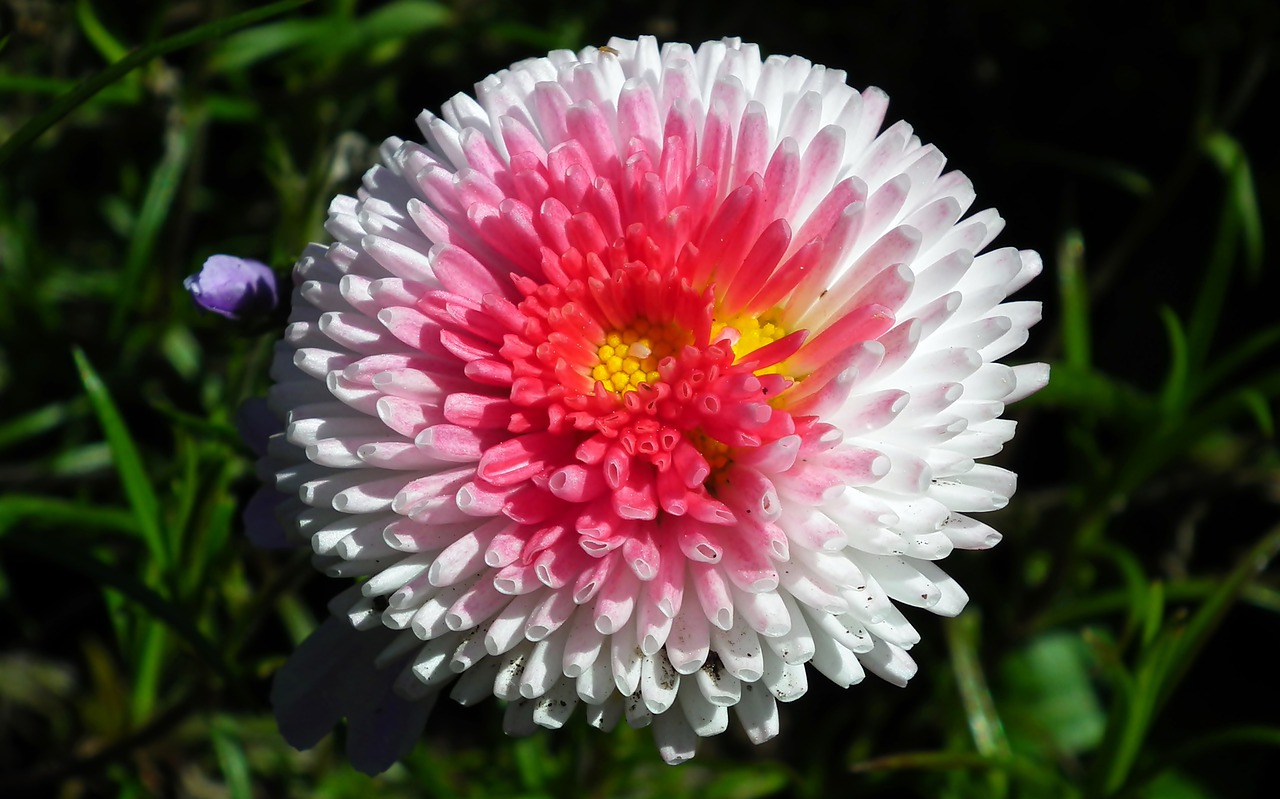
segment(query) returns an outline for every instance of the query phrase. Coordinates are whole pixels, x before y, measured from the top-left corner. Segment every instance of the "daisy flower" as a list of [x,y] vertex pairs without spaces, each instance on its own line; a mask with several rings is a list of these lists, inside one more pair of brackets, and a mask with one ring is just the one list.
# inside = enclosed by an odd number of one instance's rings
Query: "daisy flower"
[[319,570],[355,582],[332,600],[327,620],[277,674],[271,697],[286,740],[305,749],[346,717],[350,760],[366,772],[382,771],[411,748],[440,695],[468,705],[494,695],[505,704],[505,729],[514,735],[563,726],[578,707],[592,726],[650,726],[663,759],[673,763],[692,758],[698,738],[724,732],[733,716],[755,743],[779,733],[778,703],[799,699],[818,676],[849,687],[869,673],[903,686],[917,668],[907,652],[920,639],[903,606],[954,616],[968,596],[937,564],[954,549],[988,549],[1001,535],[969,514],[1002,508],[1014,492],[1015,474],[986,463],[1015,432],[1003,408],[1046,384],[1046,365],[1002,366],[1040,316],[1038,303],[1004,301],[1042,269],[1035,252],[986,248],[1004,225],[993,209],[965,216],[975,197],[971,183],[901,121],[882,129],[887,95],[848,87],[844,73],[730,39],[692,47],[644,38],[519,62],[417,119],[426,143],[388,139],[357,195],[334,200],[326,227],[335,243],[310,246],[295,267],[292,318],[274,361],[268,407],[282,423],[259,463],[269,491],[250,509],[255,539],[270,543],[272,515],[288,536],[311,543]]

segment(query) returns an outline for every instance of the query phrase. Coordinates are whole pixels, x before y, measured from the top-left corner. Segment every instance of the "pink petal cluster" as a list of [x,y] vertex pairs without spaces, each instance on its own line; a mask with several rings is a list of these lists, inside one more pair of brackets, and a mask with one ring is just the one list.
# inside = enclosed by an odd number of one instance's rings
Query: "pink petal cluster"
[[978,460],[997,453],[1015,430],[1003,407],[1046,383],[1047,366],[995,363],[1023,343],[1040,314],[1038,303],[1003,301],[1041,270],[1036,253],[1005,248],[979,255],[1004,225],[993,209],[964,217],[975,197],[971,183],[901,121],[881,130],[888,99],[879,89],[853,90],[840,72],[729,40],[693,47],[642,39],[520,62],[418,119],[427,144],[388,139],[357,196],[335,199],[327,227],[336,243],[310,246],[296,265],[292,320],[276,355],[269,406],[285,422],[260,464],[271,489],[289,496],[276,510],[289,532],[309,539],[321,571],[358,580],[330,603],[333,615],[278,674],[272,700],[289,742],[310,747],[346,716],[353,763],[379,772],[411,747],[438,695],[470,705],[492,695],[506,702],[506,729],[515,735],[563,725],[579,705],[593,726],[650,725],[668,763],[692,758],[698,738],[725,731],[732,710],[753,742],[778,734],[777,704],[800,698],[815,672],[845,687],[871,673],[904,685],[916,669],[907,652],[919,639],[900,604],[954,616],[968,597],[936,564],[953,550],[990,548],[1001,535],[967,514],[1001,508],[1014,492],[1014,474]]

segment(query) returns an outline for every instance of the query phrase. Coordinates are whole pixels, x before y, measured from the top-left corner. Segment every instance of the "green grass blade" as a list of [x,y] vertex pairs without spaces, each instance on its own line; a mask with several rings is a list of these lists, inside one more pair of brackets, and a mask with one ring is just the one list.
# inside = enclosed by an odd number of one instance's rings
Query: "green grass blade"
[[92,77],[82,82],[69,92],[56,100],[48,109],[25,123],[0,146],[0,165],[4,164],[20,153],[42,134],[104,88],[112,84],[139,67],[157,57],[222,37],[233,31],[292,10],[312,0],[282,0],[276,3],[203,25],[136,50]]
[[1225,353],[1220,352],[1215,355],[1213,366],[1206,370],[1197,387],[1198,394],[1202,395],[1214,389],[1238,370],[1249,364],[1261,355],[1268,354],[1280,344],[1280,325],[1275,325],[1258,331],[1241,343]]
[[61,498],[30,495],[8,495],[0,498],[0,537],[20,522],[35,523],[45,526],[74,530],[111,530],[135,535],[138,530],[137,515],[123,510],[81,503]]
[[360,33],[364,40],[371,43],[390,39],[403,38],[438,28],[448,24],[452,18],[452,11],[443,4],[426,0],[393,0],[393,2],[373,11],[362,21]]
[[230,718],[221,716],[214,718],[209,728],[214,749],[226,786],[230,799],[252,799],[254,795],[249,762],[235,724]]
[[1191,665],[1195,657],[1221,622],[1230,608],[1248,584],[1267,567],[1280,551],[1280,525],[1265,534],[1236,565],[1214,594],[1199,607],[1178,636],[1167,666],[1158,700],[1161,705],[1165,703]]
[[1245,389],[1240,392],[1240,399],[1242,403],[1255,420],[1261,434],[1267,438],[1273,438],[1275,433],[1275,421],[1267,398],[1260,392],[1250,389]]
[[1262,270],[1264,259],[1264,226],[1251,170],[1247,156],[1239,142],[1225,132],[1219,131],[1208,137],[1205,143],[1206,151],[1223,172],[1228,184],[1229,197],[1228,202],[1239,222],[1241,242],[1244,246],[1246,268],[1256,277]]
[[1126,605],[1127,617],[1122,634],[1122,640],[1126,640],[1137,630],[1144,626],[1144,620],[1150,617],[1150,583],[1137,557],[1126,548],[1105,540],[1099,540],[1090,548],[1113,565],[1123,580],[1128,601]]
[[139,526],[139,530],[152,556],[162,569],[170,563],[169,553],[161,531],[159,504],[154,490],[133,440],[105,386],[82,351],[76,347],[73,353],[83,385],[106,436],[117,470]]
[[1166,416],[1178,416],[1187,403],[1192,392],[1188,384],[1189,380],[1188,346],[1186,334],[1176,314],[1169,307],[1162,307],[1159,312],[1165,328],[1170,350],[1170,365],[1160,397],[1160,404]]
[[[59,95],[72,90],[78,85],[76,81],[46,76],[0,74],[0,94],[16,94]],[[103,88],[91,101],[128,105],[137,104],[142,97],[142,93],[138,85],[124,84],[117,84]]]
[[217,51],[210,60],[209,66],[212,72],[235,72],[247,69],[257,63],[305,45],[310,42],[326,27],[326,21],[319,19],[285,19],[266,25],[257,26],[240,32],[228,38],[220,44]]
[[110,565],[91,555],[82,547],[69,545],[64,535],[42,535],[38,536],[12,536],[9,542],[62,568],[81,574],[103,588],[114,592],[140,606],[153,619],[162,622],[193,649],[201,659],[230,685],[235,684],[235,677],[221,651],[195,627],[189,612],[127,573]]
[[75,9],[77,22],[86,38],[108,63],[113,63],[121,60],[127,55],[128,49],[106,29],[94,12],[90,0],[77,0]]
[[1138,795],[1137,790],[1163,772],[1185,765],[1187,762],[1224,749],[1228,750],[1228,757],[1233,756],[1241,746],[1280,748],[1280,727],[1260,725],[1242,725],[1214,731],[1195,737],[1164,754],[1139,777],[1135,779],[1127,795]]
[[7,421],[0,422],[0,450],[28,439],[56,429],[70,420],[84,410],[85,404],[83,400],[52,403]]
[[[979,656],[979,632],[980,614],[971,611],[945,624],[951,663],[972,739],[979,754],[993,761],[1006,762],[1011,758],[1012,752],[1001,720],[997,712]],[[986,794],[994,799],[1009,795],[1008,774],[1002,769],[993,769],[986,774]]]
[[976,749],[983,757],[1000,760],[1010,758],[1011,751],[978,655],[979,643],[979,614],[971,611],[947,622],[944,626],[949,646],[951,663]]
[[133,676],[133,689],[130,708],[131,716],[135,726],[141,726],[151,717],[157,704],[167,647],[167,637],[165,627],[153,619],[146,619],[139,626],[137,653],[132,672]]
[[1237,175],[1242,171],[1247,175],[1248,168],[1242,150],[1236,142],[1223,132],[1208,137],[1205,146],[1207,152],[1224,171],[1228,184],[1227,196],[1222,206],[1217,234],[1203,280],[1196,295],[1196,301],[1187,326],[1190,369],[1195,379],[1208,361],[1209,351],[1227,294],[1242,239],[1248,226],[1256,223],[1248,221],[1249,210],[1242,211],[1236,196]]
[[195,140],[205,121],[204,113],[191,109],[166,130],[164,154],[153,173],[130,237],[130,245],[113,310],[111,329],[113,339],[118,335],[130,312],[135,306],[146,271],[152,266],[152,255],[187,166]]
[[1059,293],[1062,310],[1062,332],[1065,363],[1074,369],[1087,370],[1091,363],[1091,351],[1088,300],[1088,287],[1084,271],[1084,241],[1079,230],[1071,230],[1064,235],[1058,247],[1058,263]]

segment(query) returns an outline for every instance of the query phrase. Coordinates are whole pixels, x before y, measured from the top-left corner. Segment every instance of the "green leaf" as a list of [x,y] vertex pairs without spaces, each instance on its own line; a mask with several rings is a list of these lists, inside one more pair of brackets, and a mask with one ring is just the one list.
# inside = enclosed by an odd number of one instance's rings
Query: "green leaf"
[[[1218,230],[1204,277],[1196,296],[1196,302],[1187,326],[1187,334],[1190,370],[1194,376],[1199,374],[1208,362],[1211,343],[1220,317],[1241,243],[1258,248],[1256,253],[1247,253],[1248,259],[1261,258],[1261,231],[1257,215],[1256,200],[1252,200],[1252,184],[1243,150],[1227,134],[1218,132],[1208,137],[1205,143],[1206,151],[1225,173],[1228,183],[1228,196],[1220,212]],[[1247,185],[1250,203],[1243,204],[1240,197],[1241,185]],[[1248,231],[1250,226],[1259,228],[1252,235]]]
[[1174,416],[1181,413],[1191,394],[1191,389],[1188,384],[1189,378],[1188,348],[1186,335],[1176,314],[1169,307],[1161,307],[1160,312],[1161,319],[1164,324],[1170,348],[1170,365],[1161,394],[1160,403],[1165,416]]
[[103,587],[137,604],[149,613],[152,618],[165,624],[190,645],[201,658],[229,684],[235,684],[234,675],[221,653],[192,623],[192,616],[188,611],[144,584],[131,575],[92,556],[81,546],[69,546],[65,535],[21,535],[8,538],[10,543],[61,567],[81,574]]
[[1259,428],[1259,432],[1266,438],[1273,438],[1275,431],[1274,418],[1267,398],[1261,392],[1247,388],[1241,391],[1239,396],[1246,409],[1253,417]]
[[86,38],[108,63],[112,63],[122,60],[127,54],[127,48],[111,35],[94,13],[90,0],[77,0],[75,9],[77,21]]
[[1117,694],[1109,726],[1105,756],[1098,761],[1094,784],[1108,797],[1125,789],[1151,727],[1162,707],[1167,703],[1199,651],[1222,620],[1227,611],[1251,580],[1268,565],[1280,550],[1280,527],[1276,527],[1263,536],[1186,622],[1169,624],[1143,652],[1134,670],[1131,683]]
[[[1257,747],[1280,748],[1280,727],[1257,725],[1243,725],[1213,731],[1193,738],[1162,754],[1143,774],[1132,781],[1129,794],[1142,795],[1163,798],[1166,794],[1163,788],[1171,778],[1178,779],[1176,768],[1190,761],[1226,749],[1230,758],[1242,747]],[[1149,789],[1142,794],[1137,793],[1149,782]]]
[[1077,368],[1064,363],[1052,363],[1053,378],[1045,387],[1022,402],[1026,404],[1019,407],[1038,405],[1094,414],[1103,417],[1116,419],[1133,418],[1148,418],[1152,408],[1152,402],[1139,390],[1114,378],[1090,368]]
[[1000,717],[997,713],[978,654],[980,613],[971,611],[948,621],[945,625],[952,667],[975,746],[978,752],[986,758],[1007,759],[1011,752]]
[[[1145,629],[1150,613],[1149,581],[1138,559],[1126,548],[1102,539],[1091,544],[1090,550],[1111,563],[1116,569],[1123,581],[1128,599],[1126,606],[1128,613],[1122,639],[1127,640],[1140,626]],[[1161,603],[1159,611],[1164,609]]]
[[1228,183],[1228,205],[1238,222],[1239,231],[1245,251],[1245,265],[1255,277],[1260,273],[1264,263],[1264,226],[1247,155],[1238,141],[1223,131],[1216,131],[1205,140],[1205,150],[1222,171]]
[[133,676],[133,689],[130,710],[135,725],[140,725],[150,718],[156,706],[164,665],[167,643],[166,628],[154,619],[144,619],[137,640],[137,651],[132,672]]
[[1153,799],[1217,799],[1218,795],[1184,775],[1174,771],[1162,774],[1148,785],[1145,794]]
[[164,152],[153,173],[130,235],[130,245],[118,286],[111,324],[112,338],[117,336],[129,313],[135,306],[146,271],[152,267],[152,254],[173,202],[190,157],[194,142],[205,122],[202,110],[191,109],[188,113],[174,119],[165,132]]
[[111,530],[135,535],[138,530],[136,515],[123,510],[81,503],[61,498],[30,495],[7,495],[0,498],[0,536],[20,522],[35,523],[44,526],[80,531],[101,530]]
[[236,726],[231,719],[224,716],[219,716],[214,718],[209,726],[213,747],[231,799],[252,799],[254,794],[249,763]]
[[376,9],[364,17],[352,19],[340,14],[318,19],[292,19],[255,27],[236,34],[221,45],[211,60],[211,69],[218,72],[232,72],[245,69],[265,60],[296,52],[304,61],[321,64],[340,61],[350,54],[368,50],[380,44],[399,41],[450,24],[454,13],[442,4],[425,0],[399,0]]
[[701,799],[756,799],[773,795],[785,788],[791,780],[787,771],[779,765],[762,763],[752,766],[746,766],[724,771],[698,792]]
[[328,21],[323,19],[287,19],[264,25],[259,25],[237,33],[220,44],[209,63],[210,70],[214,72],[233,72],[243,70],[259,62],[307,45],[315,41],[329,25]]
[[1082,234],[1077,230],[1071,230],[1064,234],[1058,248],[1058,264],[1059,294],[1061,303],[1063,348],[1066,365],[1076,370],[1087,370],[1091,364],[1089,311],[1088,306],[1088,288],[1084,272],[1084,244]]
[[[0,93],[51,95],[59,95],[72,90],[78,85],[76,81],[45,76],[0,74]],[[93,100],[113,104],[130,105],[137,104],[143,95],[139,86],[131,84],[118,84],[104,87]]]
[[282,0],[274,4],[244,12],[229,18],[208,23],[136,50],[92,77],[78,84],[76,88],[59,98],[45,111],[29,120],[0,146],[0,165],[6,163],[27,147],[44,132],[102,90],[154,58],[224,36],[236,30],[294,9],[312,0]]
[[202,357],[199,343],[188,327],[174,325],[165,332],[161,342],[161,348],[168,361],[175,371],[187,381],[192,381],[199,375]]
[[146,473],[136,446],[105,386],[82,351],[77,347],[73,352],[82,382],[109,444],[114,462],[137,521],[139,530],[152,556],[160,567],[167,567],[171,561],[161,530],[159,506],[154,489]]
[[1151,646],[1160,630],[1165,611],[1165,597],[1163,583],[1156,581],[1151,584],[1145,600],[1146,613],[1143,622],[1141,643],[1144,650]]
[[1212,366],[1207,369],[1196,387],[1198,395],[1203,395],[1214,389],[1237,371],[1248,365],[1260,356],[1270,354],[1280,342],[1280,325],[1274,325],[1258,331],[1225,353],[1220,352],[1214,357]]
[[1064,795],[1065,787],[1059,777],[1022,757],[1015,756],[1005,760],[986,757],[973,752],[945,751],[927,751],[894,754],[854,763],[849,769],[855,773],[867,773],[909,771],[945,771],[968,770],[1006,772],[1017,779],[1025,790],[1024,795],[1044,798]]
[[0,450],[17,443],[56,429],[82,413],[87,406],[83,399],[52,403],[36,410],[0,423]]
[[372,42],[393,38],[405,38],[444,26],[452,21],[452,11],[442,4],[428,0],[396,0],[370,13],[360,24],[362,39]]
[[1208,640],[1246,586],[1267,567],[1280,551],[1280,525],[1264,535],[1237,563],[1226,579],[1221,582],[1219,589],[1202,604],[1175,637],[1159,698],[1160,704],[1164,704],[1190,666],[1195,656]]
[[1063,753],[1076,755],[1091,751],[1101,742],[1106,728],[1106,717],[1090,676],[1094,664],[1088,647],[1081,635],[1065,632],[1053,632],[1037,637],[1008,658],[1003,668],[1004,681],[1009,687],[1008,706],[1019,710],[1016,716],[1011,713],[1010,726],[1029,732],[1033,740],[1037,737],[1052,742],[1056,758]]

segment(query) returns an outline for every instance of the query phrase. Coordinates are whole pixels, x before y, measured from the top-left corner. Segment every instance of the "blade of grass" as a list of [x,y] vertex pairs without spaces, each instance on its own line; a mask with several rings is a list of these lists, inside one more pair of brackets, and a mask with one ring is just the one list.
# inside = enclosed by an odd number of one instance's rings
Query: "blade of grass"
[[152,716],[157,703],[167,646],[166,628],[155,620],[147,617],[139,626],[140,631],[137,637],[137,652],[132,672],[133,686],[130,707],[131,718],[135,727],[145,724]]
[[1149,615],[1149,582],[1138,559],[1128,549],[1103,539],[1093,544],[1090,551],[1104,558],[1114,566],[1123,580],[1127,597],[1127,616],[1125,624],[1120,635],[1121,641],[1128,641]]
[[1016,756],[1006,760],[989,758],[973,752],[925,751],[894,754],[854,763],[850,767],[850,772],[867,774],[876,772],[981,770],[1000,769],[1016,776],[1029,795],[1043,798],[1068,795],[1073,795],[1055,774],[1023,758]]
[[152,266],[152,255],[189,161],[193,144],[207,119],[202,110],[193,108],[175,118],[166,131],[164,153],[154,171],[130,237],[130,244],[113,309],[111,324],[111,337],[117,339],[128,316],[143,293],[140,288],[147,270]]
[[1228,204],[1232,207],[1239,222],[1239,231],[1245,252],[1245,264],[1251,275],[1257,277],[1264,265],[1264,226],[1247,155],[1238,141],[1223,131],[1219,131],[1208,137],[1205,143],[1205,150],[1223,172],[1228,184]]
[[1058,247],[1059,291],[1062,309],[1062,331],[1065,364],[1075,369],[1087,371],[1091,363],[1088,300],[1088,288],[1084,273],[1084,241],[1079,230],[1070,230],[1064,236]]
[[29,412],[10,420],[0,423],[0,450],[17,443],[57,428],[85,410],[86,404],[82,398],[74,400],[52,403],[36,410]]
[[1236,143],[1225,134],[1220,133],[1209,137],[1204,147],[1228,176],[1228,195],[1222,206],[1217,234],[1187,327],[1189,366],[1193,381],[1199,383],[1198,377],[1207,363],[1210,347],[1226,297],[1237,255],[1246,223],[1235,200],[1232,185],[1233,176],[1238,169],[1248,169],[1243,160],[1243,152]]
[[209,726],[214,749],[229,795],[231,799],[253,799],[253,790],[248,759],[233,720],[224,716],[217,716]]
[[1198,608],[1177,638],[1159,698],[1160,706],[1165,703],[1189,668],[1197,653],[1204,646],[1248,583],[1266,568],[1280,551],[1280,525],[1265,534],[1238,562],[1226,579],[1221,582],[1219,589]]
[[61,498],[30,495],[11,495],[0,498],[0,537],[20,522],[34,522],[44,525],[79,530],[113,530],[136,535],[138,530],[137,515],[123,510],[81,503]]
[[261,25],[240,32],[222,42],[209,62],[209,69],[214,73],[242,71],[261,61],[302,46],[314,40],[328,25],[324,19],[285,19],[266,25]]
[[105,386],[83,352],[77,346],[73,352],[82,383],[107,438],[115,465],[138,524],[139,531],[152,557],[163,570],[171,561],[161,529],[159,504],[154,490],[133,440]]
[[113,63],[119,61],[127,55],[128,49],[112,35],[97,17],[89,0],[77,0],[75,9],[77,21],[86,38],[108,63]]
[[1275,424],[1273,415],[1266,397],[1260,392],[1245,388],[1241,393],[1240,398],[1246,409],[1253,417],[1262,435],[1269,439],[1274,437],[1275,429]]
[[4,164],[20,153],[47,130],[100,91],[154,58],[225,36],[231,32],[300,7],[312,0],[283,0],[270,5],[244,12],[226,19],[214,21],[135,50],[102,71],[80,83],[75,88],[56,100],[48,109],[25,123],[0,146],[0,165]]
[[1011,750],[987,682],[978,654],[980,614],[971,611],[945,623],[951,662],[975,747],[980,754],[988,759],[1005,760],[1011,756]]
[[[1073,626],[1108,616],[1131,613],[1133,598],[1131,591],[1127,588],[1095,593],[1085,598],[1061,603],[1035,620],[1028,630],[1033,634],[1059,627]],[[1167,583],[1163,586],[1164,603],[1184,603],[1203,600],[1217,590],[1221,582],[1215,578],[1198,578]],[[1258,583],[1251,583],[1241,592],[1241,600],[1255,607],[1280,614],[1280,592]]]
[[1189,761],[1228,747],[1232,754],[1241,746],[1280,748],[1280,727],[1257,725],[1241,725],[1197,736],[1164,754],[1131,783],[1123,797],[1142,795],[1141,790],[1148,783],[1167,770],[1183,766]]
[[[76,81],[45,76],[27,75],[7,75],[0,75],[0,94],[23,94],[60,95],[71,90],[77,85]],[[135,104],[141,99],[142,94],[138,86],[125,84],[118,84],[103,88],[93,100],[102,102],[129,105]]]
[[1101,787],[1100,796],[1113,796],[1128,789],[1132,773],[1152,725],[1191,665],[1196,655],[1223,619],[1227,611],[1254,576],[1265,568],[1280,550],[1280,525],[1263,536],[1186,622],[1166,625],[1152,644],[1144,650],[1134,671],[1131,688],[1117,694],[1117,700],[1124,703],[1113,716],[1103,757],[1099,759],[1094,784]]
[[228,685],[236,685],[235,676],[219,649],[193,625],[190,614],[131,575],[107,564],[86,552],[82,546],[72,546],[65,536],[57,535],[26,536],[11,536],[9,542],[33,554],[79,574],[137,604],[153,618],[162,622],[191,647],[209,667],[215,671]]
[[1202,395],[1214,389],[1237,370],[1248,364],[1260,355],[1267,354],[1280,343],[1280,324],[1259,331],[1232,349],[1224,353],[1220,352],[1215,356],[1213,365],[1204,373],[1197,387],[1197,394]]
[[1189,383],[1189,362],[1187,336],[1177,315],[1169,307],[1161,307],[1160,316],[1165,328],[1170,350],[1170,359],[1168,372],[1160,396],[1160,404],[1165,416],[1175,416],[1180,414],[1191,394]]

